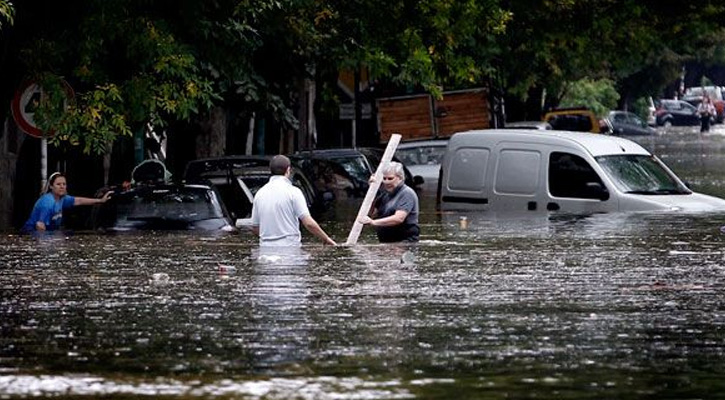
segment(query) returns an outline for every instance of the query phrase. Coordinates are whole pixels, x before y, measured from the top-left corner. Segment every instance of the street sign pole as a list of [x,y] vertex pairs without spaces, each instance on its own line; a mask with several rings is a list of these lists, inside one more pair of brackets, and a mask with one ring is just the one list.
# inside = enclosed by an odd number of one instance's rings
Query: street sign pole
[[48,174],[47,169],[47,162],[48,158],[47,149],[47,138],[43,137],[41,139],[41,158],[40,162],[41,168],[40,172],[41,184],[41,194],[46,187]]
[[[48,169],[48,151],[47,138],[53,136],[54,132],[43,132],[34,120],[35,110],[44,96],[42,88],[39,83],[33,80],[27,80],[22,83],[16,91],[11,103],[11,113],[13,118],[20,129],[27,134],[41,140],[41,158],[40,163],[41,187],[41,191],[44,190],[47,183]],[[66,97],[66,101],[70,101],[74,95],[73,90],[67,82],[63,79],[62,84]]]

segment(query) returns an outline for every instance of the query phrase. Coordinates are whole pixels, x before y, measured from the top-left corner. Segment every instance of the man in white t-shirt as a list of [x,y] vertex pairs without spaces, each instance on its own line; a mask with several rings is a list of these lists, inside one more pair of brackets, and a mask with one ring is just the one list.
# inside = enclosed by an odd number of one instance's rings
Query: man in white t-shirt
[[254,197],[252,213],[252,229],[260,238],[260,245],[267,246],[300,246],[301,242],[300,221],[306,229],[327,244],[336,245],[336,242],[331,239],[310,215],[304,196],[300,189],[294,186],[290,180],[291,168],[290,160],[286,156],[276,155],[270,162],[270,170],[272,174],[268,183],[258,190]]

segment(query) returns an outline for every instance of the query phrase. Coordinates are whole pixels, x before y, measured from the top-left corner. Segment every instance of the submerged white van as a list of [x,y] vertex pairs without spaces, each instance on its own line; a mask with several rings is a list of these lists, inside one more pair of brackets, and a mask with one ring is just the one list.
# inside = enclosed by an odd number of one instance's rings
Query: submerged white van
[[638,144],[623,138],[587,133],[552,131],[508,130],[480,130],[457,133],[450,138],[441,167],[438,195],[438,205],[441,210],[479,210],[500,212],[519,211],[557,211],[579,213],[623,211],[725,211],[725,200],[719,198],[693,192],[662,162]]

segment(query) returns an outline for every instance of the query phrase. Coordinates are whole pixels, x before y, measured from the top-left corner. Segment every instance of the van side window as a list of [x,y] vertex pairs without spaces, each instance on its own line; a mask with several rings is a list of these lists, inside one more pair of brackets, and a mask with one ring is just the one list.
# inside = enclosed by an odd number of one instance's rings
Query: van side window
[[540,151],[523,149],[502,149],[499,153],[498,163],[496,169],[496,177],[494,183],[494,191],[501,194],[524,195],[531,196],[536,194],[538,189],[542,186],[541,177],[542,162],[543,156]]
[[486,187],[485,178],[487,175],[487,167],[490,154],[490,149],[486,148],[468,148],[464,147],[456,150],[448,173],[448,189],[454,191],[459,191],[480,192]]
[[562,152],[551,152],[549,159],[549,190],[552,196],[557,197],[595,199],[600,195],[591,190],[590,183],[597,183],[604,187],[603,183],[598,175],[591,167],[586,160],[576,155]]

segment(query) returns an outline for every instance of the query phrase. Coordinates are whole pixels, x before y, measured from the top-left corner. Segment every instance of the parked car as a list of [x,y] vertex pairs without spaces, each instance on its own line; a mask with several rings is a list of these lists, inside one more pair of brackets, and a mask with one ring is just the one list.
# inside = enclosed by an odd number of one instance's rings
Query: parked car
[[680,100],[661,99],[656,104],[656,122],[658,126],[663,126],[667,127],[672,126],[683,126],[700,125],[700,120],[696,107],[686,101]]
[[655,104],[651,96],[647,96],[647,124],[650,126],[656,126],[656,109]]
[[569,213],[591,213],[621,211],[685,211],[690,212],[725,211],[725,200],[719,198],[693,192],[662,162],[637,143],[623,138],[574,132],[554,131],[545,134],[530,130],[479,130],[454,134],[450,139],[442,165],[438,204],[442,210],[470,210],[525,213],[559,211]]
[[419,141],[400,143],[397,148],[395,155],[409,170],[413,176],[419,176],[423,178],[423,187],[428,190],[436,188],[439,176],[440,165],[447,145],[447,140],[424,140]]
[[320,192],[331,193],[331,198],[336,201],[352,197],[359,197],[364,195],[364,188],[359,187],[359,180],[353,177],[342,165],[335,161],[319,158],[315,158],[304,155],[297,154],[289,156],[293,163],[305,173],[310,179],[315,188]]
[[551,126],[553,130],[576,131],[598,133],[602,133],[600,122],[592,111],[584,107],[573,107],[569,108],[560,108],[551,110],[544,115],[543,121],[548,122]]
[[[268,182],[271,175],[269,168],[270,157],[264,156],[228,156],[224,157],[209,158],[191,161],[187,164],[184,174],[184,182],[209,183],[218,190],[227,209],[234,220],[243,220],[251,217],[252,204],[254,196],[259,189]],[[329,208],[332,199],[330,194],[319,192],[300,168],[293,164],[290,179],[294,185],[300,189],[304,195],[311,213],[317,214]]]
[[[384,150],[375,148],[358,148],[356,149],[347,148],[343,149],[327,149],[304,151],[296,153],[290,157],[299,165],[309,164],[311,161],[304,160],[325,160],[333,162],[337,164],[345,170],[348,176],[352,179],[353,189],[348,191],[351,197],[364,197],[369,185],[368,181],[371,175],[375,173],[384,153]],[[406,177],[405,181],[408,186],[415,188],[424,182],[423,178],[419,176],[414,177],[404,164],[404,169]],[[392,157],[394,161],[400,161],[396,157]]]
[[[374,174],[382,160],[384,153],[384,149],[374,148],[357,148],[358,151],[365,156],[370,166],[370,174]],[[399,159],[394,154],[392,161],[400,162],[403,166],[405,177],[405,183],[410,187],[416,189],[420,187],[424,182],[424,179],[418,175],[413,175],[404,162]]]
[[506,122],[503,128],[506,129],[524,129],[545,130],[551,130],[552,126],[548,122],[542,121],[514,121],[510,122]]
[[611,134],[624,136],[637,135],[652,135],[656,134],[656,130],[652,128],[642,119],[633,113],[625,111],[610,111],[607,116],[608,121],[611,127]]
[[686,101],[696,107],[701,103],[704,96],[707,95],[711,100],[716,110],[716,114],[715,121],[720,123],[723,122],[725,115],[725,100],[723,97],[722,88],[718,86],[699,86],[687,88],[682,98],[682,100]]
[[157,183],[140,185],[125,191],[118,191],[105,203],[95,206],[92,215],[92,224],[94,228],[109,231],[164,230],[194,230],[216,232],[230,232],[235,230],[233,221],[215,189],[207,185],[199,185]]

